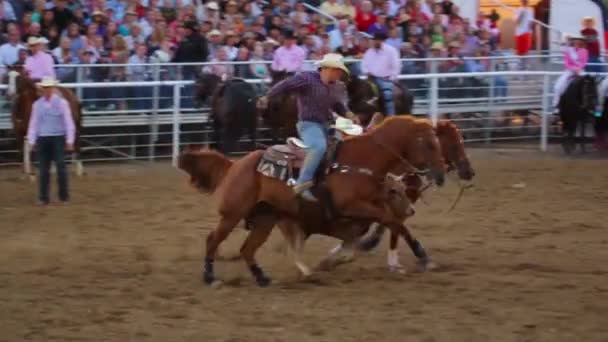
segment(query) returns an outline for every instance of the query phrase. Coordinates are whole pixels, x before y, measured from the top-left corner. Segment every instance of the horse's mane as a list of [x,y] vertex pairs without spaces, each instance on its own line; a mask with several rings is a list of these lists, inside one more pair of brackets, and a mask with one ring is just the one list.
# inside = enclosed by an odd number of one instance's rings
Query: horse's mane
[[181,153],[178,159],[178,167],[190,175],[190,181],[192,185],[204,193],[213,193],[221,183],[233,162],[220,153],[209,149],[194,149],[188,148]]
[[417,131],[427,129],[432,127],[432,123],[429,119],[423,118],[418,118],[414,116],[410,115],[400,115],[398,116],[391,116],[385,119],[381,122],[370,129],[364,134],[373,134],[377,131],[384,131],[388,129],[392,129],[394,127],[398,129],[404,128],[404,127],[409,125]]

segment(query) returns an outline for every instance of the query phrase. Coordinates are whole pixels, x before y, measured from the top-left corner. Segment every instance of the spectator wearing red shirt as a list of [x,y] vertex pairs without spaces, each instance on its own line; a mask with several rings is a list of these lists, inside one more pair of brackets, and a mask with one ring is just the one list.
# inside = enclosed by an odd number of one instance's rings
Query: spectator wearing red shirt
[[372,25],[376,22],[376,17],[373,11],[373,6],[370,0],[364,0],[361,5],[361,7],[357,9],[357,12],[355,18],[355,22],[358,30],[360,31],[367,32]]
[[600,63],[600,49],[599,34],[595,27],[595,19],[589,16],[584,18],[583,19],[583,28],[581,31],[581,35],[585,38],[586,44],[586,48],[589,54],[589,58],[588,63],[585,68],[585,71],[590,72],[602,72],[602,65],[589,65],[591,64]]

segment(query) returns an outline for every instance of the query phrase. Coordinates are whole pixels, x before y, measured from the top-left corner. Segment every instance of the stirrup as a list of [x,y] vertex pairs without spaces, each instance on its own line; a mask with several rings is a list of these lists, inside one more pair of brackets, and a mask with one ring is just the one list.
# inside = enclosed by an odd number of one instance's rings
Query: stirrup
[[313,181],[310,181],[299,184],[296,184],[293,188],[294,193],[297,195],[298,195],[302,193],[307,190],[311,189],[314,185],[314,183]]
[[307,145],[301,140],[295,137],[291,137],[286,140],[288,144],[290,144],[302,149],[307,149],[310,147]]

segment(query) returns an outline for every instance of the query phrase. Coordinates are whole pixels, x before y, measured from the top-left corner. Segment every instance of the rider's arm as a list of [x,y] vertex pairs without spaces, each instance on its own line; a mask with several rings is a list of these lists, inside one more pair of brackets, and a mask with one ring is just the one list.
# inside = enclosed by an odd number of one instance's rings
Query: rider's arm
[[61,104],[60,106],[63,113],[64,122],[66,129],[66,143],[71,145],[74,144],[75,138],[75,126],[70,106],[67,100],[62,99],[60,100]]
[[281,71],[285,69],[281,66],[281,62],[280,59],[282,58],[281,53],[281,51],[279,51],[280,48],[275,51],[271,65],[271,69],[277,71]]
[[364,75],[368,75],[369,73],[370,67],[369,69],[370,57],[370,53],[369,53],[371,49],[368,49],[364,54],[362,58],[361,65],[361,73]]
[[392,58],[391,67],[391,71],[390,76],[391,80],[397,80],[399,75],[401,74],[401,63],[399,53],[396,49],[391,49]]
[[588,50],[586,49],[580,49],[579,52],[579,69],[582,70],[584,69],[588,62],[589,57]]
[[278,83],[270,89],[266,96],[267,97],[273,97],[280,94],[290,92],[301,88],[305,86],[308,82],[304,74],[299,74],[288,78]]
[[37,103],[35,102],[32,107],[32,111],[28,127],[27,134],[27,139],[29,144],[31,145],[35,145],[38,136],[39,116],[39,107]]

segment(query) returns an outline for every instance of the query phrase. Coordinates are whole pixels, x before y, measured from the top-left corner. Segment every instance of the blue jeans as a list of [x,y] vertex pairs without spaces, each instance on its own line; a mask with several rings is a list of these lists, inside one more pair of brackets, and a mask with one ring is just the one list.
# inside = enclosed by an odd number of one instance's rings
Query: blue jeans
[[69,200],[68,187],[68,180],[65,162],[65,136],[46,136],[38,138],[36,145],[37,152],[39,163],[39,171],[40,175],[39,186],[39,200],[45,203],[49,203],[49,193],[50,169],[52,160],[55,164],[57,173],[59,198],[61,201],[65,201]]
[[394,86],[392,81],[378,78],[375,79],[375,80],[382,94],[384,100],[385,108],[385,114],[388,116],[395,115],[396,113],[395,105],[394,101],[393,86]]
[[301,184],[306,182],[313,181],[315,174],[325,155],[327,148],[327,128],[323,125],[319,123],[310,121],[301,121],[297,123],[297,129],[300,137],[308,147],[306,158],[300,172],[297,184]]

